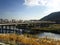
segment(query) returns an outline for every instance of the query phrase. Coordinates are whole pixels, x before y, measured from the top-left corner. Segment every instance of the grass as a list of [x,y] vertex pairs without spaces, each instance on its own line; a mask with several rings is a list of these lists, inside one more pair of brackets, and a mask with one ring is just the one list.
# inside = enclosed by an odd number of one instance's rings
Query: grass
[[44,38],[40,38],[36,37],[38,38],[30,37],[31,35],[29,37],[25,35],[21,35],[13,34],[1,34],[0,36],[0,40],[4,40],[2,41],[3,43],[5,39],[5,44],[7,42],[12,45],[18,45],[15,43],[19,43],[20,45],[24,45],[22,44],[27,45],[60,45],[60,40],[50,39],[46,38],[48,37]]

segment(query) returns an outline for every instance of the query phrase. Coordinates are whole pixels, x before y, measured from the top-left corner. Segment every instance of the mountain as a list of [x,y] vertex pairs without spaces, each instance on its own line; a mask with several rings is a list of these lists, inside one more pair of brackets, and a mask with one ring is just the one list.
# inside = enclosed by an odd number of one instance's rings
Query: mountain
[[56,23],[60,23],[60,12],[54,12],[46,16],[39,20],[42,21],[55,21]]

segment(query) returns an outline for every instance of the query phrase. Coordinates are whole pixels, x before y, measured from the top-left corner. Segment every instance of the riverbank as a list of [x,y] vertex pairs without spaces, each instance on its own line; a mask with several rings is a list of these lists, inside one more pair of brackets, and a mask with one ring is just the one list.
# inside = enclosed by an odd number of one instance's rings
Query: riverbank
[[53,33],[60,34],[60,28],[56,28],[46,27],[43,27],[39,28],[32,28],[32,31],[39,32],[49,32]]
[[8,43],[14,45],[60,45],[60,40],[51,39],[46,37],[45,38],[41,38],[35,37],[35,38],[30,35],[31,36],[27,35],[23,35],[11,34],[1,34],[0,37],[0,41],[5,42],[3,43]]

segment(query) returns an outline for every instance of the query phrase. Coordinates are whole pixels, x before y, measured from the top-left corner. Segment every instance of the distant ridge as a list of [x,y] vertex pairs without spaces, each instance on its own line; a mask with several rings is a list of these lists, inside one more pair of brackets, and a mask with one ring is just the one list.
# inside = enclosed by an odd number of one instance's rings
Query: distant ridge
[[58,12],[54,12],[46,16],[39,20],[42,21],[55,21],[56,23],[60,23],[60,11]]

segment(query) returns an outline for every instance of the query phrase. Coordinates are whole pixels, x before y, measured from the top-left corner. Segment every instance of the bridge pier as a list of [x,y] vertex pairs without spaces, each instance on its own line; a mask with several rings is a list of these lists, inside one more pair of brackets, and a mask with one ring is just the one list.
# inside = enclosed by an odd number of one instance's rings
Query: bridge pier
[[15,33],[16,31],[16,26],[14,25],[0,25],[0,33]]

